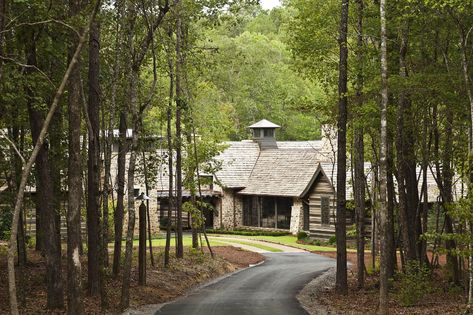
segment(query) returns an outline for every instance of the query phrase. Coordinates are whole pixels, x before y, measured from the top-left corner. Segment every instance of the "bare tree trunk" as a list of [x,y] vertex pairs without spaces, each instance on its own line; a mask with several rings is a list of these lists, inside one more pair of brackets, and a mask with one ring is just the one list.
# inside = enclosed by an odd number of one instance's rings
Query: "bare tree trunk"
[[87,242],[88,246],[87,256],[88,272],[88,293],[92,296],[96,296],[100,294],[100,282],[101,256],[103,256],[99,249],[100,245],[100,224],[99,197],[100,193],[99,189],[100,169],[99,163],[100,159],[99,136],[100,94],[100,86],[99,77],[100,73],[99,62],[99,43],[100,39],[99,26],[98,22],[94,22],[91,26],[89,44],[89,66],[88,71],[89,87],[88,110],[88,117],[91,129],[88,136],[88,158],[87,165],[88,169],[87,190],[87,220],[88,238]]
[[[3,51],[4,35],[3,31],[4,31],[6,16],[6,6],[7,0],[0,0],[0,55],[3,55]],[[0,60],[0,81],[2,81],[3,75],[2,67],[3,65],[3,60]]]
[[139,207],[139,242],[138,265],[138,272],[139,270],[138,283],[140,285],[146,285],[146,212],[147,208],[143,200]]
[[126,156],[128,149],[126,132],[127,134],[127,127],[126,123],[127,117],[125,109],[122,109],[120,114],[119,129],[119,138],[117,164],[118,171],[117,172],[117,181],[118,185],[117,192],[117,206],[114,213],[114,222],[115,238],[114,247],[113,270],[113,275],[116,276],[120,273],[120,266],[123,228],[124,206],[124,194],[125,178]]
[[125,259],[123,271],[123,275],[120,305],[122,310],[128,308],[130,296],[129,293],[131,276],[133,244],[135,223],[136,214],[135,213],[135,206],[134,185],[136,162],[136,155],[138,151],[138,141],[141,129],[140,118],[138,113],[137,96],[137,85],[139,78],[138,68],[132,67],[131,76],[129,80],[130,105],[132,113],[133,126],[132,137],[132,143],[129,156],[129,160],[127,180],[127,187],[128,193],[127,197],[128,223],[126,238]]
[[388,128],[387,135],[388,138],[387,143],[387,155],[386,159],[387,171],[387,179],[386,183],[387,189],[387,223],[386,230],[387,241],[388,246],[386,250],[389,255],[387,270],[388,277],[394,277],[394,271],[397,266],[396,239],[395,241],[394,218],[395,199],[394,170],[394,164],[392,151],[393,145],[393,135],[391,131],[390,133],[391,128]]
[[[467,33],[461,24],[461,21],[457,21],[461,36],[462,69],[465,86],[467,92],[470,108],[469,107],[470,120],[469,124],[468,163],[468,194],[471,199],[473,195],[473,152],[473,92],[471,87],[470,70],[467,56],[468,52],[467,44],[468,42],[468,37],[472,29],[470,29]],[[468,275],[469,279],[468,284],[468,309],[471,309],[473,304],[473,258],[471,254],[472,246],[471,241],[468,244],[468,249],[470,252],[468,256]],[[473,235],[473,229],[470,220],[467,220],[467,228],[470,235]]]
[[[37,184],[40,209],[40,215],[39,217],[41,229],[41,247],[46,257],[46,279],[48,296],[47,303],[48,309],[58,309],[63,308],[64,303],[61,274],[61,253],[60,240],[57,233],[57,222],[53,203],[54,197],[52,173],[49,154],[47,145],[43,145],[38,153],[38,157],[36,164],[39,182]],[[30,119],[33,142],[38,141],[43,123],[43,114],[39,111],[34,103],[34,91],[28,87],[27,93],[28,97],[28,108]],[[36,55],[35,33],[31,33],[31,42],[27,44],[26,55],[27,53],[27,63],[34,66],[37,64]],[[30,73],[31,69],[29,67],[25,72]]]
[[339,45],[340,49],[339,78],[338,89],[339,89],[338,122],[337,160],[337,205],[336,216],[337,220],[336,227],[337,257],[336,291],[341,294],[347,294],[348,289],[347,282],[347,264],[346,241],[346,134],[347,112],[347,87],[348,65],[348,53],[347,40],[348,24],[349,0],[342,0],[341,9]]
[[177,231],[176,250],[176,258],[183,258],[183,238],[182,215],[182,152],[181,115],[181,111],[184,105],[184,102],[181,84],[181,72],[183,65],[183,58],[181,50],[182,40],[182,23],[179,11],[178,11],[176,22],[176,72],[175,70],[176,77],[175,81],[176,91],[176,165],[176,181],[177,195],[176,199],[177,219],[176,227]]
[[14,260],[15,252],[17,245],[16,240],[17,240],[19,216],[24,197],[28,176],[43,144],[50,124],[55,111],[59,104],[60,99],[64,91],[71,73],[77,62],[91,23],[94,19],[98,8],[98,2],[91,16],[88,26],[80,38],[79,43],[77,47],[59,86],[48,113],[45,119],[31,155],[23,170],[14,210],[7,258],[8,264],[8,274],[9,292],[11,313],[15,315],[19,314],[18,307],[15,279]]
[[[80,75],[80,60],[77,65],[73,68],[70,76],[71,80],[68,86],[68,103],[69,137],[68,141],[69,145],[68,176],[68,188],[67,235],[67,298],[68,306],[67,310],[68,314],[84,314],[84,310],[82,292],[81,269],[82,268],[79,256],[79,249],[81,229],[80,217],[81,213],[82,182],[81,149],[81,98]],[[70,15],[75,16],[80,13],[81,5],[80,1],[70,1]],[[71,59],[75,50],[72,44],[68,51]],[[76,42],[76,34],[71,34],[72,42]]]
[[[155,266],[153,254],[152,244],[151,225],[150,217],[149,204],[149,200],[146,200],[146,206],[147,228],[149,245],[150,257],[151,266]],[[148,170],[146,160],[145,152],[144,151],[142,152],[143,168],[145,182],[145,186],[146,196],[149,196],[148,174]]]
[[[415,260],[417,256],[416,244],[415,219],[411,213],[418,207],[412,208],[412,204],[409,200],[409,193],[412,189],[410,182],[410,165],[408,157],[412,152],[405,152],[410,150],[407,137],[406,122],[406,114],[410,105],[410,101],[405,93],[401,92],[398,105],[397,132],[397,139],[396,143],[397,151],[398,173],[399,209],[400,223],[404,248],[407,260]],[[401,37],[400,56],[399,60],[400,64],[400,77],[408,77],[407,71],[406,58],[408,46],[408,40],[409,26],[406,20],[401,29]],[[417,192],[417,183],[415,188]],[[415,165],[414,170],[415,173]]]
[[379,314],[388,314],[388,261],[390,257],[388,250],[389,245],[387,231],[388,220],[387,197],[387,124],[388,91],[387,70],[386,21],[385,12],[385,0],[380,0],[381,39],[381,121],[380,150],[380,209],[379,213],[380,223],[379,228],[381,240],[380,244],[381,246],[380,255],[381,259],[380,266],[380,286],[379,309]]
[[[173,187],[174,183],[173,178],[174,175],[173,170],[173,152],[174,154],[172,139],[172,105],[174,85],[173,74],[173,68],[172,61],[169,51],[168,54],[169,80],[169,101],[167,111],[167,134],[168,156],[168,173],[169,179],[168,208],[167,215],[166,238],[165,252],[164,259],[164,264],[167,268],[169,265],[170,248],[172,220],[172,211],[174,203],[173,192]],[[169,38],[172,34],[170,31]]]
[[[361,289],[364,285],[364,274],[365,266],[364,261],[365,239],[365,229],[364,225],[365,215],[365,195],[364,154],[363,128],[360,122],[355,121],[354,157],[354,177],[355,205],[357,228],[357,287]],[[357,79],[356,86],[357,108],[361,113],[363,105],[363,68],[363,26],[364,4],[364,0],[357,0]]]

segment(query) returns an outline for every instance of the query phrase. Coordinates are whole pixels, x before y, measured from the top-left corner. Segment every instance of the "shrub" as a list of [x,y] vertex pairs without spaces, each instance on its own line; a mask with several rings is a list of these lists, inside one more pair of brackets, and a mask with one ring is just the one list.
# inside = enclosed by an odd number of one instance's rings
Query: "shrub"
[[161,217],[159,221],[160,225],[160,229],[166,229],[167,227],[168,221],[168,217]]
[[303,240],[308,238],[308,234],[307,233],[303,231],[299,231],[297,234],[297,240]]
[[411,306],[424,297],[425,294],[431,292],[430,274],[430,270],[425,266],[421,266],[418,261],[409,261],[406,265],[405,273],[400,274],[399,289],[397,294],[400,302],[405,306]]
[[336,235],[332,235],[329,239],[328,242],[330,245],[334,245],[336,242]]
[[278,231],[265,230],[237,229],[232,230],[216,229],[209,229],[205,231],[210,234],[224,234],[235,235],[256,236],[281,236],[290,235],[290,232]]

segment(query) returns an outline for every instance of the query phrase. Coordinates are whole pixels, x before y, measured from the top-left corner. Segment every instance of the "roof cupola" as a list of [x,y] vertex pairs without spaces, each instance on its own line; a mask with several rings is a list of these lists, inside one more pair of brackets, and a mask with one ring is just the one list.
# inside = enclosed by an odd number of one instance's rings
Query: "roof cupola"
[[277,148],[277,144],[275,134],[276,129],[280,128],[280,126],[273,123],[265,119],[264,119],[248,127],[252,130],[253,141],[258,143],[261,149],[270,149]]

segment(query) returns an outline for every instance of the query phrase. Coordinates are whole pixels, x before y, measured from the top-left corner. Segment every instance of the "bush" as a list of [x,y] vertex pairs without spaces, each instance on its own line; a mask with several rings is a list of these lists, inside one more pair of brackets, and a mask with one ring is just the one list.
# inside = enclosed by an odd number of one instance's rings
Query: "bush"
[[297,240],[303,240],[308,238],[308,234],[307,233],[303,231],[299,231],[297,234]]
[[330,245],[334,245],[336,242],[336,235],[331,235],[328,241],[328,242]]
[[11,224],[13,216],[12,209],[8,207],[9,208],[6,208],[0,209],[0,239],[3,240],[7,240],[10,238],[10,234]]
[[431,292],[432,288],[430,281],[430,271],[425,265],[421,266],[418,261],[409,261],[406,265],[406,271],[400,275],[399,284],[398,298],[401,303],[405,306],[411,306],[418,302],[419,300],[423,298],[425,294]]
[[159,221],[160,225],[160,229],[166,229],[167,227],[168,221],[168,217],[161,217]]
[[234,235],[255,236],[281,236],[290,235],[290,232],[278,231],[265,230],[239,229],[230,230],[218,229],[209,229],[205,231],[210,234],[223,234]]

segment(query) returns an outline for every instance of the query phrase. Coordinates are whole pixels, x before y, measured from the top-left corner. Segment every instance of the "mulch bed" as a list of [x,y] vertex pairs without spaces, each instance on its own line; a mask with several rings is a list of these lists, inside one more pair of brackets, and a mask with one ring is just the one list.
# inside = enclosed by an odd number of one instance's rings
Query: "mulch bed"
[[[446,279],[444,269],[440,268],[433,275],[433,280],[430,284],[431,290],[425,296],[412,306],[403,306],[398,295],[399,289],[399,282],[394,282],[394,286],[390,289],[389,300],[390,314],[460,314],[464,313],[466,305],[466,295],[458,288],[452,288]],[[348,260],[352,265],[348,272],[348,285],[349,283],[348,295],[345,296],[337,294],[333,289],[328,289],[322,292],[318,295],[317,302],[327,308],[331,314],[376,314],[379,300],[379,282],[377,274],[367,276],[364,289],[358,289],[356,279],[356,253],[348,252],[347,255]],[[327,257],[336,258],[336,252],[313,252]],[[371,254],[365,253],[365,265],[371,265]],[[445,257],[440,257],[440,263],[445,264]]]
[[[132,282],[130,290],[130,308],[148,304],[157,304],[169,301],[188,292],[193,287],[225,274],[261,261],[265,258],[259,254],[245,251],[229,246],[213,247],[217,259],[212,259],[206,251],[187,251],[184,258],[179,260],[171,256],[170,268],[166,269],[162,267],[164,255],[162,248],[154,248],[156,267],[151,267],[148,258],[147,286],[137,286],[138,273],[136,258],[133,265],[132,276]],[[23,314],[64,314],[64,311],[51,312],[46,310],[46,296],[44,279],[45,269],[44,258],[38,253],[34,251],[28,251],[28,264],[23,273],[26,285],[22,291],[18,285],[17,289],[19,295],[24,294],[26,304],[19,310]],[[120,314],[119,305],[121,289],[121,276],[115,279],[108,275],[106,282],[106,287],[110,307],[105,313],[101,312],[99,298],[93,297],[84,297],[84,303],[87,314]],[[0,314],[9,314],[6,262],[5,252],[3,250],[0,255],[0,283],[5,284],[0,286]],[[86,284],[87,267],[85,258],[82,262],[83,285]],[[64,288],[66,288],[66,279],[65,250],[63,268]],[[138,250],[134,250],[135,255]]]

